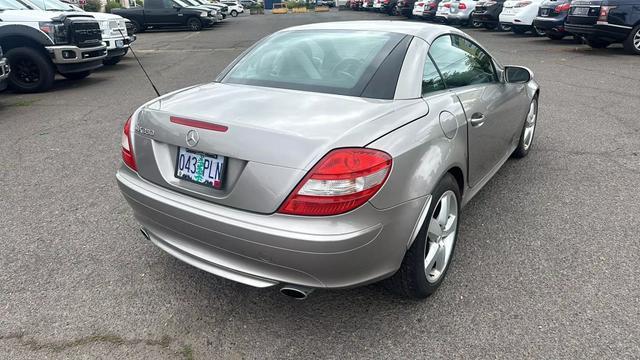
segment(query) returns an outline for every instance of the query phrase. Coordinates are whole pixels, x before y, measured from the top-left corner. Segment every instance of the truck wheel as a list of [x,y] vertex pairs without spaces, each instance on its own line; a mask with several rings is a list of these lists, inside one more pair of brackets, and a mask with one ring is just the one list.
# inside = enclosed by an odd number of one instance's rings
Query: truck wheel
[[187,26],[189,30],[194,31],[198,31],[202,30],[202,23],[198,18],[192,17],[187,20]]
[[236,17],[238,16],[238,12],[236,10],[232,10],[231,13],[230,13],[232,17]]
[[38,50],[26,47],[20,47],[9,50],[6,54],[11,70],[9,77],[9,84],[16,92],[29,93],[40,92],[49,90],[53,85],[55,74],[55,68],[48,58]]
[[83,79],[87,77],[91,74],[92,71],[88,70],[90,71],[85,71],[70,73],[66,73],[60,74],[63,76],[68,79],[73,80],[79,80]]
[[640,55],[640,24],[631,31],[627,39],[623,43],[624,49],[631,54]]
[[143,31],[145,30],[137,21],[131,20],[131,22],[133,26],[133,32],[134,34],[139,33],[145,32]]
[[105,65],[115,65],[121,61],[123,57],[124,56],[115,56],[104,60],[103,63]]

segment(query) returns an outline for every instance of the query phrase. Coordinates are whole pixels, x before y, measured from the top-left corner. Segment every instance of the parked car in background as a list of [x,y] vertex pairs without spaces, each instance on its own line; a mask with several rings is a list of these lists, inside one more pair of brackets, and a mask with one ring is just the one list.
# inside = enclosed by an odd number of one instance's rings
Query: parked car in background
[[[207,11],[211,11],[211,14],[215,21],[213,22],[220,22],[227,16],[221,13],[222,5],[215,3],[211,3],[205,0],[181,0],[189,6],[199,8],[206,8]],[[227,8],[226,6],[225,4],[225,8]]]
[[244,13],[244,6],[237,1],[223,1],[222,4],[226,5],[228,8],[229,15],[233,16],[231,17],[236,17],[240,14]]
[[570,7],[571,0],[544,0],[540,7],[537,16],[534,20],[533,26],[537,29],[544,31],[545,35],[551,39],[556,40],[560,40],[567,36],[573,35],[565,30],[565,23]]
[[478,22],[474,22],[471,15],[475,9],[477,4],[478,0],[451,0],[450,11],[447,18],[449,23],[461,24],[469,26],[477,27],[481,27],[483,25]]
[[584,38],[589,46],[596,48],[605,48],[613,43],[622,43],[626,51],[633,54],[640,55],[640,0],[605,0],[601,1],[573,0],[565,25],[566,30]]
[[56,72],[69,79],[81,79],[90,75],[92,71],[102,66],[107,53],[106,47],[102,41],[100,25],[93,17],[85,14],[64,13],[56,11],[31,10],[20,2],[13,0],[0,0],[1,17],[0,15],[0,43],[11,68],[8,80],[10,87],[19,92],[39,92],[49,90],[53,85]]
[[396,4],[396,9],[395,13],[402,16],[411,17],[412,15],[412,11],[414,7],[414,2],[415,4],[416,0],[398,0]]
[[10,72],[10,68],[6,58],[5,59],[4,54],[1,46],[0,49],[0,91],[1,91],[5,90],[7,86],[7,82],[6,80],[8,77]]
[[396,10],[397,0],[382,0],[382,2],[380,8],[380,12],[385,13],[389,15],[394,15]]
[[135,40],[135,36],[128,36],[127,32],[125,19],[117,15],[98,12],[86,12],[80,8],[70,4],[57,0],[17,0],[30,9],[37,10],[55,11],[88,14],[97,20],[100,26],[102,33],[102,39],[107,48],[107,55],[103,61],[104,65],[115,65],[127,54],[130,44]]
[[504,31],[511,31],[511,27],[506,25],[500,26],[499,16],[502,11],[505,0],[480,0],[476,5],[476,7],[472,15],[473,20],[479,23],[484,27],[491,30],[494,29],[499,28]]
[[185,27],[189,30],[194,31],[199,31],[204,27],[211,27],[217,20],[217,12],[208,8],[191,6],[179,0],[166,1],[162,0],[146,0],[143,7],[121,8],[113,9],[112,13],[119,15],[130,20],[134,27],[134,33],[144,32],[149,27],[157,28],[178,27]]
[[362,0],[361,6],[362,10],[368,10],[372,8],[372,4],[373,0]]
[[452,262],[462,208],[489,181],[510,157],[522,158],[530,151],[537,122],[539,89],[531,71],[519,66],[503,66],[460,29],[415,22],[359,21],[305,25],[278,31],[246,52],[212,82],[172,92],[138,108],[125,123],[121,139],[122,163],[116,174],[118,185],[141,227],[143,236],[162,250],[197,268],[254,287],[277,286],[282,293],[302,300],[313,288],[340,289],[384,280],[387,287],[409,298],[426,298],[440,287]]
[[511,27],[512,31],[517,34],[522,34],[529,32],[539,36],[543,36],[545,32],[534,27],[533,22],[538,13],[538,10],[543,0],[509,0],[504,2],[502,11],[498,18],[501,24]]
[[383,4],[383,0],[373,0],[372,10],[376,11],[380,11],[381,8]]
[[442,0],[438,5],[437,10],[435,16],[436,21],[442,22],[443,23],[447,23],[448,21],[448,16],[450,12],[451,2],[451,0]]
[[240,4],[245,8],[250,8],[253,6],[254,6],[258,5],[257,1],[251,0],[239,0]]
[[195,0],[198,4],[203,5],[207,5],[211,6],[212,5],[217,8],[218,12],[222,15],[223,20],[224,19],[229,16],[229,6],[221,2],[217,1],[213,1],[209,2],[208,0]]

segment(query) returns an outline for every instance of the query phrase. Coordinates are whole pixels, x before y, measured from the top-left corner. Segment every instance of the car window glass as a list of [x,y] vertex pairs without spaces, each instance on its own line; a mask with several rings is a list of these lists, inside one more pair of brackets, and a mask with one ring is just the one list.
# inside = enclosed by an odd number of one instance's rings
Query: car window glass
[[428,93],[445,89],[445,85],[437,69],[433,63],[430,57],[427,56],[425,62],[423,71],[422,90],[422,95],[428,94]]
[[447,35],[438,38],[432,43],[429,52],[443,76],[446,86],[450,88],[478,84],[496,82],[496,78],[492,63],[491,57],[469,40],[459,36],[451,35]]
[[[165,7],[165,2],[167,1],[159,0],[149,0],[145,1],[145,6],[146,8],[155,9],[160,9]],[[171,3],[169,1],[169,7],[171,7]]]

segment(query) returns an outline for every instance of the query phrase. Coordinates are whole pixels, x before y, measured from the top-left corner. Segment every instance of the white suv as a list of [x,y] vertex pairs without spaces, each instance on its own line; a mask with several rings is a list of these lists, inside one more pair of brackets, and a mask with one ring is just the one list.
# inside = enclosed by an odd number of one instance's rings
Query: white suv
[[107,48],[107,55],[103,62],[106,65],[115,65],[127,54],[129,46],[135,39],[135,35],[131,36],[127,35],[126,23],[124,18],[118,15],[96,12],[86,12],[80,8],[70,4],[57,0],[17,0],[29,8],[35,10],[58,11],[88,14],[97,20],[100,26],[102,33],[102,38]]
[[544,36],[544,32],[537,29],[533,26],[533,22],[538,13],[538,12],[543,0],[509,0],[504,2],[503,9],[499,16],[499,21],[502,26],[510,26],[513,32],[517,34],[523,34],[529,31],[536,35]]
[[237,1],[222,1],[223,4],[228,6],[228,10],[230,15],[233,17],[237,17],[238,15],[239,14],[244,13],[244,7]]

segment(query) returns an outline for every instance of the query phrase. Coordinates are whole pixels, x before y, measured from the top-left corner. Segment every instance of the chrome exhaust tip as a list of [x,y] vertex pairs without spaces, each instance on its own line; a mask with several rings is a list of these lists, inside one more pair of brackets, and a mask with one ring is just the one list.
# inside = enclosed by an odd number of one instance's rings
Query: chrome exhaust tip
[[305,300],[314,289],[313,288],[309,288],[292,285],[284,285],[279,291],[284,295],[293,298],[297,300]]
[[143,228],[141,228],[140,231],[145,238],[145,239],[150,240],[150,237],[147,231]]

